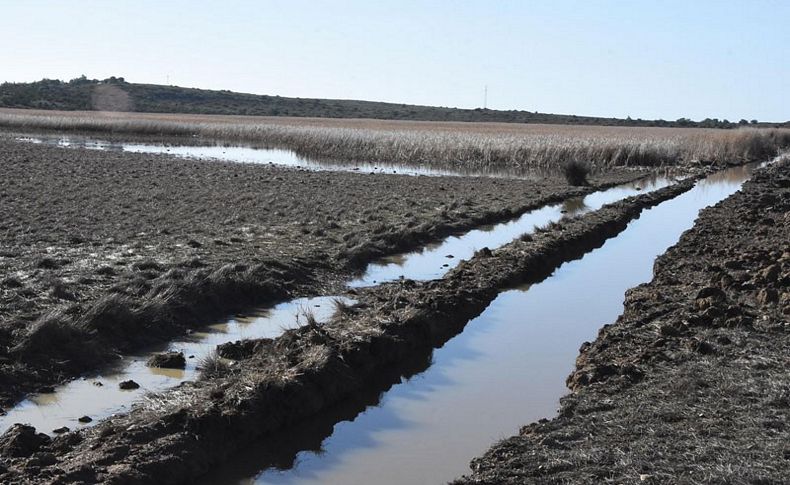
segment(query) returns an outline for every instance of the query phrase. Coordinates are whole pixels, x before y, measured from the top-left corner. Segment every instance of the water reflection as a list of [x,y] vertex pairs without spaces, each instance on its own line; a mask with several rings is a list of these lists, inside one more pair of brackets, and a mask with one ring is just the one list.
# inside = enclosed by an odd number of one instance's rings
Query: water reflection
[[[195,380],[201,359],[213,352],[217,345],[247,338],[275,338],[287,329],[297,327],[299,315],[309,308],[318,321],[327,321],[334,311],[333,297],[325,296],[313,298],[303,298],[280,304],[257,315],[249,315],[206,326],[201,330],[149,352],[124,358],[101,374],[86,378],[77,379],[56,388],[54,393],[33,395],[8,411],[6,416],[0,416],[0,433],[4,431],[14,423],[29,423],[45,434],[64,425],[71,427],[92,425],[77,422],[79,417],[87,415],[93,418],[93,425],[97,420],[126,410],[146,393],[160,392],[187,380]],[[186,358],[186,369],[150,368],[145,364],[152,353],[166,350],[183,352]],[[117,384],[130,378],[140,385],[139,389],[121,390]],[[352,303],[350,299],[340,298],[343,302]]]
[[[651,279],[654,259],[677,241],[681,233],[691,227],[700,210],[734,193],[746,177],[748,170],[736,175],[704,181],[688,192],[643,212],[624,232],[578,260],[563,264],[552,276],[538,284],[501,293],[481,315],[470,322],[462,332],[433,353],[431,366],[420,374],[398,384],[353,415],[327,413],[316,418],[323,424],[315,428],[299,428],[301,450],[294,454],[295,441],[289,441],[289,428],[241,454],[236,460],[213,472],[208,483],[304,484],[365,483],[391,484],[410,483],[443,483],[468,471],[468,461],[500,438],[514,434],[522,424],[554,415],[560,397],[565,393],[564,378],[570,373],[581,342],[594,339],[599,327],[616,319],[621,312],[625,290]],[[287,448],[286,459],[278,460],[264,450],[275,450],[281,444]],[[331,419],[338,420],[330,432]],[[252,469],[258,455],[257,470]]]
[[[125,358],[103,376],[97,376],[104,386],[97,386],[89,379],[76,380],[58,388],[54,395],[34,396],[8,411],[8,415],[0,418],[0,431],[17,422],[27,422],[45,432],[76,421],[80,416],[89,415],[96,420],[125,410],[145,393],[158,392],[195,378],[198,362],[219,344],[246,338],[273,337],[279,335],[285,328],[297,325],[295,315],[302,306],[314,308],[317,318],[328,318],[333,308],[330,296],[310,299],[300,299],[279,305],[270,311],[253,316],[247,315],[207,326],[185,338],[157,350],[183,351],[188,358],[186,370],[151,369],[146,366],[147,354]],[[526,214],[514,221],[484,227],[460,236],[453,236],[440,243],[427,244],[423,251],[392,256],[370,266],[364,277],[350,283],[351,286],[368,286],[403,277],[417,280],[441,277],[461,260],[471,257],[475,250],[483,247],[496,248],[508,243],[517,237],[551,221],[597,208],[604,204],[637,193],[633,183],[589,195],[574,201],[552,205]],[[117,383],[131,378],[142,386],[137,390],[120,390]],[[654,190],[670,183],[668,179],[658,178],[645,185],[647,190]]]
[[275,148],[269,146],[214,144],[188,144],[188,140],[180,140],[180,145],[169,142],[155,143],[117,142],[75,135],[37,135],[16,137],[18,141],[62,147],[138,153],[168,154],[181,157],[245,163],[268,164],[320,171],[338,171],[387,174],[399,174],[417,176],[478,176],[514,178],[536,180],[559,175],[557,171],[532,167],[512,168],[468,167],[438,168],[421,165],[411,166],[400,164],[356,162],[350,163],[327,159],[318,159],[301,156],[291,150]]
[[576,215],[590,210],[588,206],[584,203],[584,198],[570,198],[562,203],[562,208],[561,212],[566,213],[572,215]]
[[631,196],[649,192],[668,186],[674,181],[665,177],[652,177],[635,183],[630,183],[589,194],[584,197],[569,199],[561,203],[551,205],[525,213],[517,219],[470,231],[458,236],[450,236],[439,244],[427,246],[418,251],[393,257],[388,257],[369,265],[364,275],[350,283],[350,287],[367,287],[404,277],[415,280],[426,280],[440,278],[460,262],[473,256],[474,252],[484,247],[495,249],[504,245],[524,234],[531,234],[535,229],[560,220],[564,217],[571,217],[598,209],[607,204]]
[[[345,400],[317,414],[302,421],[294,427],[272,434],[267,440],[253,444],[235,455],[231,466],[217,474],[211,474],[200,481],[205,485],[235,482],[248,484],[254,483],[254,479],[248,477],[254,476],[262,466],[272,470],[287,471],[302,463],[312,455],[322,455],[325,450],[325,440],[336,431],[340,423],[357,421],[366,409],[380,404],[382,396],[395,385],[403,383],[429,368],[431,361],[431,350],[411,355],[396,366],[386,369],[379,373],[370,387],[355,393]],[[401,427],[407,423],[400,422],[396,416],[391,415],[387,418],[379,416],[376,422],[380,429]],[[376,445],[369,435],[356,434],[353,441],[344,443],[347,447]],[[229,469],[233,475],[226,474]]]

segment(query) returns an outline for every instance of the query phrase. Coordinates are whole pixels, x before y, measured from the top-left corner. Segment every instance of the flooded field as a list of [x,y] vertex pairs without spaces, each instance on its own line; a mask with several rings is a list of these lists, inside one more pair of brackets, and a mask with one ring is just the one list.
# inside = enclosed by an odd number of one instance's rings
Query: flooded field
[[[377,471],[385,471],[381,483],[432,483],[450,480],[466,472],[469,460],[496,441],[513,433],[523,423],[554,415],[581,343],[594,338],[599,327],[615,320],[622,311],[623,294],[628,289],[650,279],[654,259],[677,240],[681,232],[691,227],[700,209],[728,197],[750,176],[753,165],[718,171],[699,181],[691,190],[646,211],[624,231],[578,261],[567,262],[541,283],[504,291],[458,335],[424,360],[418,359],[396,373],[383,372],[364,390],[272,435],[234,456],[230,464],[212,471],[205,483],[359,483]],[[110,366],[42,392],[32,394],[14,406],[8,406],[0,418],[0,430],[6,431],[15,423],[26,423],[51,436],[68,431],[92,432],[141,409],[156,405],[169,393],[179,393],[200,379],[202,363],[214,354],[218,345],[245,339],[278,338],[285,330],[304,326],[311,312],[319,325],[335,317],[337,298],[346,303],[368,291],[387,290],[379,285],[400,280],[438,280],[483,248],[494,250],[550,224],[585,215],[624,198],[651,193],[680,182],[672,177],[656,175],[542,206],[503,222],[473,226],[415,250],[375,260],[343,284],[346,289],[311,298],[299,298],[243,315],[217,320],[169,343],[126,354]],[[190,158],[251,163],[205,165],[224,167],[264,168],[268,155],[286,161],[287,156],[250,147],[202,147],[108,143],[89,138],[27,139],[23,144],[63,153],[70,148],[87,148],[86,153],[171,154],[192,164]],[[161,351],[181,352],[187,360],[184,369],[151,368],[146,361]],[[319,187],[334,169],[315,167],[305,171],[289,171],[296,175],[320,177],[314,181]],[[161,268],[148,276],[147,269],[159,266],[143,260],[130,266],[133,274],[155,279]],[[436,190],[445,190],[441,177],[407,178],[412,181],[437,181]],[[496,200],[500,181],[496,179],[484,194]],[[119,383],[132,379],[139,387],[123,390]],[[225,360],[226,364],[241,371],[246,362]],[[166,157],[149,157],[171,165],[177,161]],[[224,185],[233,171],[216,178]],[[349,165],[345,177],[357,179]],[[446,208],[460,205],[451,197]],[[350,232],[351,241],[365,239]],[[128,284],[142,284],[136,275]],[[240,233],[247,237],[251,231],[246,227]]]
[[594,338],[600,326],[613,321],[621,314],[624,291],[651,278],[654,259],[677,241],[681,233],[691,227],[700,210],[734,193],[749,176],[751,168],[743,167],[728,170],[700,181],[693,190],[646,211],[623,232],[579,260],[566,263],[549,278],[530,287],[503,292],[482,315],[470,322],[462,333],[434,352],[428,368],[406,379],[396,379],[390,391],[366,396],[326,413],[339,419],[335,424],[319,416],[294,430],[287,430],[246,451],[233,462],[212,474],[205,483],[274,484],[363,483],[375,475],[377,483],[442,483],[468,472],[468,461],[497,440],[515,432],[521,424],[554,415],[581,343]]
[[521,178],[537,180],[548,175],[558,176],[557,172],[533,168],[518,170],[510,168],[486,169],[481,168],[465,170],[457,169],[453,170],[427,166],[412,166],[401,163],[389,163],[383,162],[371,163],[359,162],[350,164],[327,159],[323,160],[313,157],[301,156],[292,150],[260,146],[220,144],[182,143],[148,143],[112,141],[77,135],[32,135],[16,137],[17,141],[67,148],[81,148],[95,150],[137,153],[166,154],[180,157],[225,162],[266,164],[315,171],[338,171],[380,174],[397,174],[417,176],[479,176]]
[[[211,325],[184,338],[142,354],[126,356],[105,372],[75,380],[55,388],[53,392],[33,395],[0,417],[0,430],[4,431],[14,423],[30,424],[47,433],[63,426],[71,428],[89,426],[99,420],[127,410],[134,402],[138,402],[147,396],[176,386],[180,383],[198,378],[202,361],[214,353],[218,345],[243,339],[266,338],[275,338],[288,329],[301,325],[308,311],[319,323],[327,320],[335,310],[334,297],[298,298],[249,316],[239,316]],[[145,364],[152,355],[161,351],[182,352],[186,358],[186,366],[182,369],[149,367]],[[136,389],[120,389],[118,384],[131,379],[140,386]],[[87,415],[92,421],[85,423],[78,420]],[[346,298],[336,297],[345,303],[354,303]]]
[[[335,310],[335,298],[350,304],[347,298],[329,295],[313,298],[302,298],[290,301],[253,315],[235,318],[209,326],[180,340],[142,354],[128,356],[102,374],[79,379],[55,388],[54,392],[34,395],[0,416],[0,432],[17,422],[30,424],[47,433],[64,426],[71,428],[89,426],[98,420],[126,410],[149,394],[159,392],[198,377],[200,362],[214,351],[217,345],[244,339],[275,338],[285,330],[304,323],[304,313],[309,310],[319,322],[328,320]],[[424,280],[440,278],[461,261],[470,257],[481,247],[496,249],[518,237],[563,218],[576,216],[599,208],[608,203],[641,193],[647,193],[669,185],[673,181],[662,177],[652,177],[638,182],[625,184],[529,212],[514,220],[455,236],[417,251],[387,258],[369,265],[363,276],[347,283],[350,288],[368,287],[402,278]],[[164,369],[147,367],[146,362],[154,353],[162,351],[182,352],[187,358],[186,369]],[[130,379],[141,386],[137,389],[123,390],[118,388],[119,383]],[[78,420],[85,415],[93,420],[87,424]]]
[[[111,291],[138,295],[159,303],[176,295],[183,311],[210,299],[249,297],[289,285],[272,303],[303,295],[321,295],[314,298],[299,298],[203,326],[203,321],[188,323],[158,341],[188,332],[165,345],[128,347],[112,366],[96,366],[51,392],[43,385],[21,402],[4,405],[0,427],[12,434],[24,429],[12,424],[25,422],[50,435],[73,432],[45,447],[78,470],[86,459],[105,460],[119,446],[130,446],[129,459],[145,475],[166,459],[184,460],[183,476],[205,476],[205,483],[362,483],[375,473],[380,483],[443,483],[467,472],[469,460],[525,423],[554,415],[580,345],[621,314],[625,291],[651,278],[654,260],[692,226],[699,210],[732,195],[751,175],[752,166],[726,169],[696,182],[657,175],[578,196],[590,190],[493,178],[358,176],[351,173],[284,170],[256,164],[196,163],[188,158],[149,156],[126,149],[70,150],[71,142],[14,144],[22,169],[32,153],[48,153],[65,177],[86,165],[82,157],[115,163],[105,169],[110,181],[129,166],[129,179],[144,188],[177,167],[197,188],[247,185],[245,217],[208,222],[212,214],[195,210],[204,198],[195,196],[189,217],[215,232],[226,226],[237,234],[169,238],[154,225],[144,233],[132,226],[135,245],[78,240],[92,259],[103,244],[135,259],[105,263],[97,273]],[[414,202],[391,209],[402,197],[380,202],[373,198],[346,214],[345,198],[336,203],[335,222],[312,231],[335,181],[352,188],[361,178],[381,185],[382,194],[391,193],[394,180],[408,186],[427,182],[426,195],[464,186],[466,194],[427,200],[422,217],[413,217]],[[373,253],[364,244],[396,221],[407,227],[463,215],[477,195],[496,203],[506,188],[509,204],[458,229],[409,239],[437,242],[371,262],[372,254],[392,253],[392,245]],[[266,192],[269,205],[281,198],[279,177],[292,177],[294,192],[314,193],[315,206],[272,206],[272,212],[284,222],[257,238],[253,218],[267,203],[258,203],[255,195]],[[323,253],[298,261],[299,251],[262,261],[259,256],[280,248],[267,245],[275,231],[296,237],[278,247],[286,250],[326,238],[338,246],[337,257]],[[277,340],[226,355],[227,373],[201,377],[201,366],[222,344],[260,338]],[[344,271],[331,259],[359,251],[361,264],[324,287],[312,269]],[[164,350],[182,353],[187,361],[183,369],[150,368],[145,362]],[[73,262],[35,258],[28,265],[36,276]],[[61,287],[44,294],[56,298],[73,278],[92,285],[91,274],[63,272]],[[157,259],[166,246],[190,255],[171,266]],[[209,430],[200,443],[184,432],[176,417],[188,416],[188,426]],[[221,258],[209,267],[194,255],[234,254],[233,265]],[[115,214],[124,215],[142,200],[138,187]],[[637,178],[631,171],[597,183],[605,185]],[[52,448],[71,435],[81,437],[69,450]],[[186,456],[160,448],[170,441],[189,451]],[[40,345],[36,325],[21,344]],[[167,325],[168,314],[139,313]],[[288,213],[309,214],[309,218],[292,225]],[[103,478],[126,472],[98,467]],[[59,331],[72,323],[56,320],[47,324]],[[352,297],[359,300],[359,308],[342,310]],[[139,388],[124,390],[118,385],[131,379]],[[73,328],[102,329],[74,320]],[[510,287],[512,281],[532,281],[532,286]],[[216,283],[223,297],[215,298],[210,285]],[[371,235],[356,228],[368,222]],[[307,326],[309,312],[316,322]]]

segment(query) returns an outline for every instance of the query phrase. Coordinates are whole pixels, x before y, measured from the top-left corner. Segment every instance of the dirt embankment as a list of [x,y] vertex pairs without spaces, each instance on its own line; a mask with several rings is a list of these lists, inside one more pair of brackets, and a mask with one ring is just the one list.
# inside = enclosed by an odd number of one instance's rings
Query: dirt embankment
[[[114,359],[116,355],[172,336],[236,311],[297,295],[322,293],[377,256],[415,247],[457,231],[510,218],[532,208],[592,190],[573,188],[559,182],[532,182],[483,178],[447,177],[443,178],[300,171],[261,165],[193,161],[165,156],[57,148],[16,142],[9,136],[0,136],[0,405],[7,405],[39,387],[53,384]],[[594,187],[638,178],[638,172],[620,171],[594,180]]]
[[6,457],[6,481],[21,479],[62,483],[90,483],[103,480],[121,483],[181,483],[202,474],[246,443],[312,415],[374,383],[381,374],[412,365],[416,355],[425,355],[463,329],[466,322],[483,311],[500,290],[510,285],[542,279],[565,260],[576,258],[622,230],[641,210],[688,190],[694,183],[690,180],[664,189],[620,202],[492,251],[484,248],[441,280],[421,283],[406,280],[370,289],[358,296],[362,303],[351,309],[341,307],[332,322],[324,325],[311,325],[288,331],[276,340],[265,339],[222,347],[222,355],[237,361],[209,377],[152,397],[128,414],[109,419],[93,428],[76,431],[50,441],[40,437],[31,428],[15,427],[0,439]]
[[786,484],[790,475],[790,231],[790,164],[785,163],[758,172],[738,194],[702,212],[694,228],[686,232],[678,243],[656,261],[653,281],[628,291],[623,315],[613,324],[603,328],[594,342],[582,345],[575,372],[567,380],[573,392],[562,400],[558,417],[525,426],[518,435],[500,442],[472,463],[473,473],[456,484],[547,483],[741,483]]

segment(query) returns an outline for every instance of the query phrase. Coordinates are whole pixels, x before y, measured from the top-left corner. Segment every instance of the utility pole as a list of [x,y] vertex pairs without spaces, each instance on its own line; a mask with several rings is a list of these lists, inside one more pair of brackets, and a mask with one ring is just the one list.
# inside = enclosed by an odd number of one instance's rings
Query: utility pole
[[487,92],[488,90],[487,83],[484,88],[484,109],[487,109]]

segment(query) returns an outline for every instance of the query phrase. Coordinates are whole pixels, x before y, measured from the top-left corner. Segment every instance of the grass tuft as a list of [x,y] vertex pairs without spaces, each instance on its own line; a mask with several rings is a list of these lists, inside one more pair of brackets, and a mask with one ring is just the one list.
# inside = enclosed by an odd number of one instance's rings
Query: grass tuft
[[344,316],[353,314],[353,304],[349,303],[345,299],[337,297],[339,298],[333,298],[332,303],[335,309],[334,316],[338,318]]
[[200,379],[211,379],[223,377],[229,374],[231,370],[230,365],[221,357],[215,352],[212,353],[202,358],[198,364],[198,368],[200,372]]
[[584,162],[576,160],[572,160],[563,164],[562,169],[563,174],[568,184],[575,186],[582,186],[587,185],[587,177],[590,172],[590,165]]

